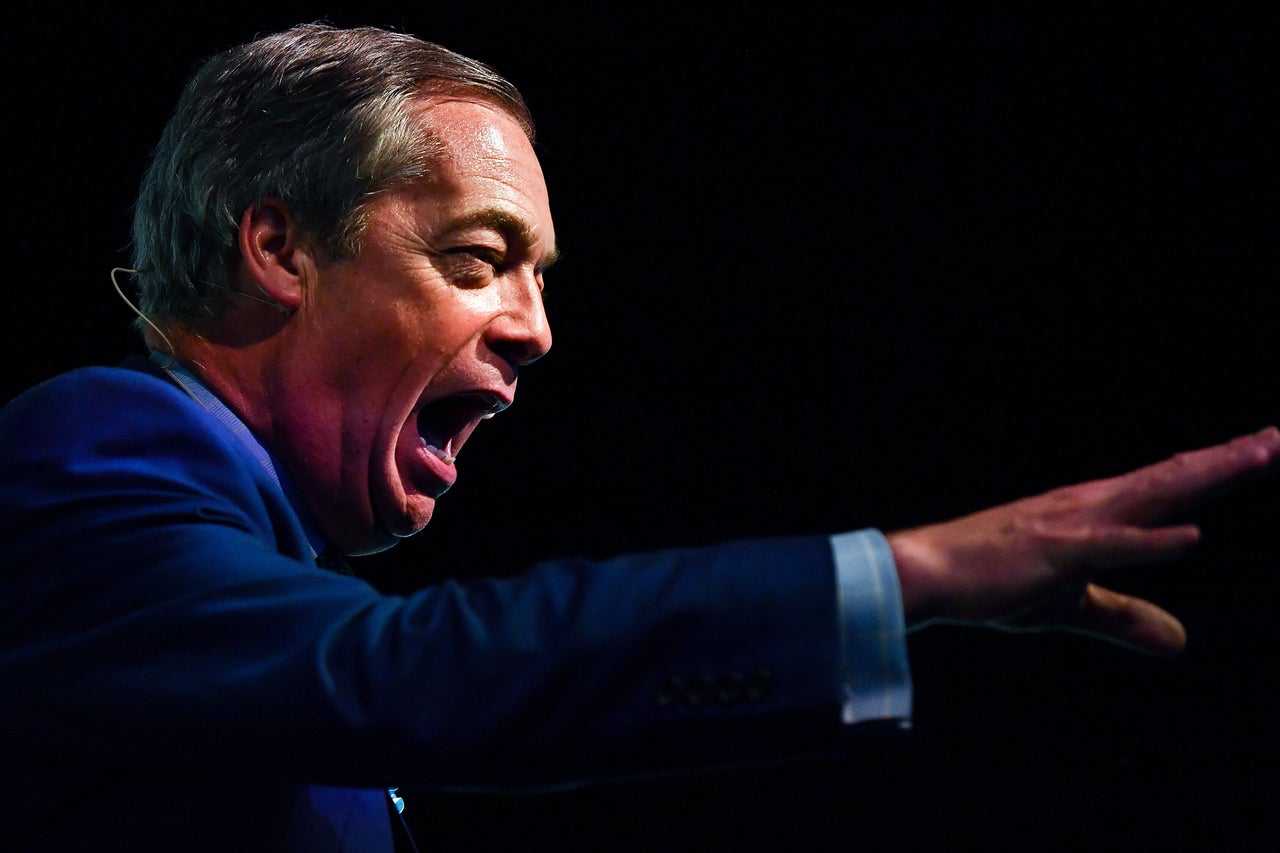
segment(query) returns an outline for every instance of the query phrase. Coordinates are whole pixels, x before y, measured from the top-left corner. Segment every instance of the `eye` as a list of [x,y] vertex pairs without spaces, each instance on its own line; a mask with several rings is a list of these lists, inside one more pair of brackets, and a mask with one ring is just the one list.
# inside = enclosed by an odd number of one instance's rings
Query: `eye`
[[501,252],[492,248],[483,246],[464,246],[447,250],[438,256],[442,270],[449,279],[465,286],[481,286],[504,271],[505,259]]
[[472,256],[477,260],[487,265],[496,273],[501,272],[505,264],[505,260],[501,252],[488,247],[478,246],[466,247],[460,250],[464,254]]

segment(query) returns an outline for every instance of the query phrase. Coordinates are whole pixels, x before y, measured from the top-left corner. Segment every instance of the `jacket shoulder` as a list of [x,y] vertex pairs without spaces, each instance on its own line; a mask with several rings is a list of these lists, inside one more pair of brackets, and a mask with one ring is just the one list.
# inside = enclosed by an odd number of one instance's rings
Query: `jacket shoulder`
[[239,516],[246,507],[261,506],[265,495],[274,491],[262,469],[228,428],[183,390],[162,377],[126,367],[84,367],[50,378],[17,396],[0,409],[0,504],[14,524],[28,524],[48,516],[54,506],[64,523],[81,514],[95,518],[116,517],[128,507],[179,506],[203,516]]

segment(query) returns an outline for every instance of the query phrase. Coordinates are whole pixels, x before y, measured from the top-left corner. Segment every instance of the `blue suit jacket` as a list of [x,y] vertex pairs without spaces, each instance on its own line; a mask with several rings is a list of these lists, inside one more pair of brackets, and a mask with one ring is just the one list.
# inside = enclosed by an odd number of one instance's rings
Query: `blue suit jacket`
[[826,536],[783,538],[626,556],[606,561],[562,560],[536,565],[518,579],[439,584],[407,597],[383,595],[361,580],[317,568],[299,519],[276,484],[226,427],[141,359],[132,368],[86,368],[45,382],[0,409],[0,755],[4,756],[0,834],[31,839],[31,850],[374,850],[389,847],[384,789],[557,784],[833,749],[841,736],[832,558]]

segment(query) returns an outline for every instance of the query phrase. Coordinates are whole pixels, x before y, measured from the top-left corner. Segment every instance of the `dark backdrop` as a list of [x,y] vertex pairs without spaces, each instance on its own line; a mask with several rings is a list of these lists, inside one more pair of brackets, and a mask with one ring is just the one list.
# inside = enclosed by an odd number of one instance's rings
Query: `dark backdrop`
[[[523,88],[536,114],[564,261],[548,277],[555,350],[522,379],[519,404],[476,434],[459,464],[461,479],[420,537],[361,564],[376,583],[395,591],[446,576],[513,573],[542,556],[610,553],[734,537],[925,523],[1075,480],[1107,475],[1278,421],[1274,91],[1263,82],[1274,58],[1274,20],[1207,13],[852,13],[837,19],[801,3],[780,11],[690,12],[691,5],[563,14],[544,9],[436,11],[413,4],[343,4],[73,14],[46,5],[6,27],[9,275],[3,397],[68,366],[113,362],[137,345],[107,270],[127,262],[129,204],[147,154],[189,69],[211,51],[307,19],[396,26],[492,63]],[[917,724],[909,738],[871,739],[855,762],[819,761],[545,795],[411,797],[408,814],[427,850],[796,850],[863,849],[1242,849],[1274,834],[1277,568],[1277,487],[1274,480],[1236,493],[1199,513],[1206,541],[1188,561],[1115,573],[1114,586],[1159,600],[1184,617],[1192,641],[1179,660],[1155,661],[1078,638],[933,629],[911,637]]]

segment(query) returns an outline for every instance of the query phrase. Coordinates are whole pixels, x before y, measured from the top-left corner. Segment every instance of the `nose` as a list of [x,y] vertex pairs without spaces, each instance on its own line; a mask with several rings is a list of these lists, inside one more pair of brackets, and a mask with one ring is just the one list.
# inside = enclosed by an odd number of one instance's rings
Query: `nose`
[[504,311],[489,327],[490,345],[500,356],[513,365],[519,366],[531,363],[545,355],[552,345],[551,331],[545,310],[539,276],[530,274],[507,278],[508,292],[504,294]]

